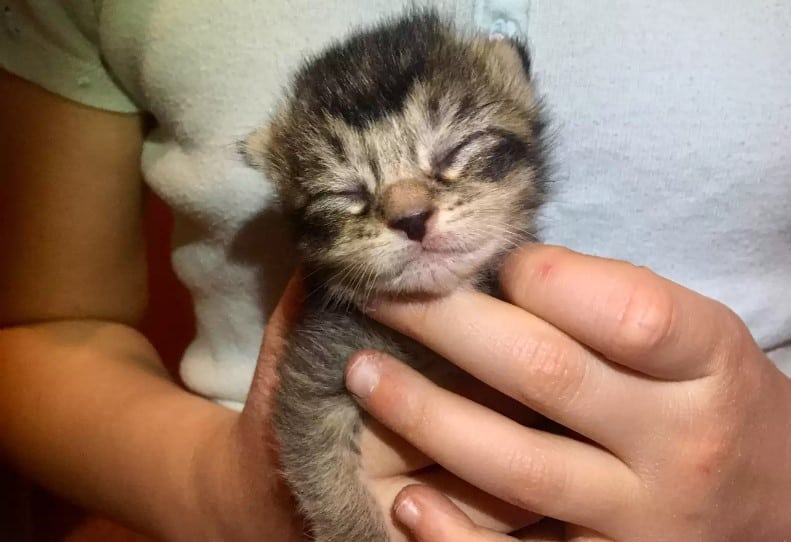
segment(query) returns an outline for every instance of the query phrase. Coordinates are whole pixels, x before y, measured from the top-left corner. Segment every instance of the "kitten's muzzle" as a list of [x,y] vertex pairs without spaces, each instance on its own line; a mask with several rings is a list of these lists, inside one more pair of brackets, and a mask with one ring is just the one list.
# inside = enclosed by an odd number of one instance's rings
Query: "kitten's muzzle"
[[434,212],[431,193],[425,183],[417,179],[403,179],[388,185],[382,197],[382,212],[388,226],[393,229],[403,231],[411,241],[422,241],[428,229],[428,222]]

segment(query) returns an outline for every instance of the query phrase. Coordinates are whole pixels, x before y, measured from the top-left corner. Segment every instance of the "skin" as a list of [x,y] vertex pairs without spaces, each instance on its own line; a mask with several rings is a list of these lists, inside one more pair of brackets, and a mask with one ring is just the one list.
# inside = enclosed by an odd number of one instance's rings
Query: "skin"
[[[359,353],[347,369],[347,386],[371,414],[454,474],[510,503],[562,520],[566,526],[526,540],[707,541],[782,540],[791,536],[791,519],[786,511],[791,498],[791,384],[758,347],[739,318],[725,306],[632,264],[582,255],[557,247],[535,245],[523,248],[510,257],[500,277],[508,303],[464,290],[430,303],[379,303],[371,313],[375,318],[425,343],[470,374],[574,431],[555,435],[520,425],[477,404],[440,389],[392,358],[373,352]],[[411,486],[397,495],[395,513],[420,542],[514,540],[480,526],[434,490]]]
[[[463,291],[435,303],[376,307],[375,317],[425,342],[476,377],[589,439],[585,441],[540,432],[509,420],[526,416],[495,396],[483,406],[462,397],[479,391],[462,382],[452,392],[439,390],[391,359],[369,354],[354,359],[350,376],[370,362],[380,375],[356,390],[362,405],[417,448],[448,469],[410,474],[432,462],[372,421],[362,435],[364,468],[383,507],[388,510],[396,495],[397,513],[419,540],[509,540],[501,534],[536,520],[525,508],[567,521],[519,535],[523,540],[781,540],[791,531],[783,506],[790,498],[789,384],[752,341],[743,324],[723,306],[628,264],[590,258],[549,247],[531,247],[513,256],[503,275],[503,285],[511,304]],[[141,188],[138,166],[144,124],[139,116],[114,114],[79,106],[0,72],[0,125],[16,127],[0,133],[0,218],[0,254],[14,254],[0,265],[0,453],[5,460],[54,491],[163,540],[260,540],[263,533],[275,540],[301,540],[302,528],[277,474],[277,453],[268,426],[277,353],[298,297],[288,294],[271,321],[246,409],[238,415],[183,390],[170,381],[152,347],[135,328],[147,301],[140,216]],[[416,521],[408,521],[408,508],[417,509]],[[485,496],[485,490],[513,506]],[[456,497],[446,501],[436,489]]]
[[[277,540],[299,540],[300,526],[274,472],[275,456],[267,444],[267,409],[250,409],[239,415],[184,391],[171,381],[150,343],[135,328],[147,303],[146,272],[141,221],[142,186],[138,167],[144,124],[140,116],[116,114],[78,105],[0,71],[0,124],[15,130],[0,130],[0,218],[0,254],[5,255],[0,274],[0,458],[62,496],[161,540],[252,540],[261,532],[275,533]],[[252,395],[266,396],[258,387]]]

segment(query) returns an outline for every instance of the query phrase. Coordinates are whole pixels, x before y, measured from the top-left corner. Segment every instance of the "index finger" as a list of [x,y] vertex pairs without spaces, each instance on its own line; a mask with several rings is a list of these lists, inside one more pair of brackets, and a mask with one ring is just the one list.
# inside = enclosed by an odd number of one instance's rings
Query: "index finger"
[[519,250],[506,261],[501,273],[501,282],[505,294],[510,301],[552,324],[612,361],[658,378],[679,381],[705,377],[716,371],[736,337],[742,333],[741,321],[723,305],[661,277],[646,269],[625,262],[584,255],[559,247],[531,245]]

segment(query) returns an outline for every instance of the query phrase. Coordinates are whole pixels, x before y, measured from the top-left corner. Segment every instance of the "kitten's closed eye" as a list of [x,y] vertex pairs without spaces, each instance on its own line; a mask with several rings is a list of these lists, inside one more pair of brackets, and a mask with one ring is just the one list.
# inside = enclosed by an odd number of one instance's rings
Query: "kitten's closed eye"
[[358,184],[343,188],[323,190],[312,195],[308,200],[305,208],[315,210],[323,210],[327,211],[331,209],[337,212],[345,213],[355,215],[360,215],[367,211],[372,199],[372,195],[365,184],[359,182]]
[[465,137],[448,151],[432,161],[431,177],[444,184],[457,180],[468,163],[480,157],[486,159],[486,154],[498,154],[490,152],[494,149],[500,150],[505,145],[520,146],[519,144],[525,145],[518,136],[510,131],[493,127],[473,132]]
[[364,184],[360,184],[360,185],[344,189],[321,192],[317,195],[325,197],[339,197],[357,200],[368,200],[371,196],[369,190]]

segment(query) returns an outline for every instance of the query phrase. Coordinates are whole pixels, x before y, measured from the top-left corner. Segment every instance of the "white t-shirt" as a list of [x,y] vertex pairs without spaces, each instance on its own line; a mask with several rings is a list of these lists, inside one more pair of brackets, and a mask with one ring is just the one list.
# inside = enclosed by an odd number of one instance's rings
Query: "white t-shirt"
[[[543,239],[585,252],[629,260],[730,305],[746,322],[761,346],[785,371],[791,371],[791,34],[791,3],[771,0],[669,0],[642,2],[623,0],[450,0],[433,3],[452,15],[460,26],[523,35],[532,47],[536,83],[547,104],[554,138],[554,191],[541,217]],[[181,370],[185,383],[196,392],[235,407],[243,402],[251,380],[265,323],[291,268],[290,244],[272,199],[271,187],[237,157],[235,143],[268,118],[299,60],[359,25],[400,10],[409,0],[236,0],[232,2],[188,0],[7,0],[0,14],[0,66],[70,99],[108,110],[150,112],[158,126],[146,139],[141,165],[147,183],[173,208],[177,220],[172,256],[175,271],[193,295],[198,334],[185,354]]]

